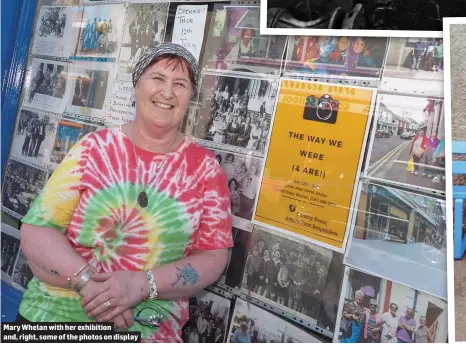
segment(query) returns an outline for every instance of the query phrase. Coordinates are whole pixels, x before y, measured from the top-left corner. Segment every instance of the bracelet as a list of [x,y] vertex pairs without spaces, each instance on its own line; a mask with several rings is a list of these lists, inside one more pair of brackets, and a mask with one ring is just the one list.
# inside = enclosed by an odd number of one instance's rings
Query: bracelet
[[144,299],[149,300],[157,299],[158,295],[157,287],[153,273],[151,270],[144,270],[144,271],[147,275],[149,283],[149,296]]
[[75,277],[79,275],[83,269],[89,265],[89,263],[87,263],[84,265],[75,273],[72,275]]
[[68,289],[71,289],[71,278],[69,277],[67,277],[67,285]]
[[74,289],[79,293],[85,285],[89,281],[91,277],[94,273],[91,269],[89,269],[80,277],[79,281],[75,284]]

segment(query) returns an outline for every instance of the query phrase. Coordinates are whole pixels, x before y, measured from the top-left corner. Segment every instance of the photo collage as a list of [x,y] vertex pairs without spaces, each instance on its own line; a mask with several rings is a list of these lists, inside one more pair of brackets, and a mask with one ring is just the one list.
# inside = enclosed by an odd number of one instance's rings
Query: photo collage
[[[198,90],[178,130],[210,151],[225,173],[230,199],[233,247],[229,248],[228,263],[214,286],[226,293],[207,288],[189,299],[189,319],[181,331],[184,343],[239,343],[388,342],[443,342],[447,340],[447,228],[445,139],[447,134],[443,93],[430,92],[443,86],[444,73],[443,40],[437,37],[397,37],[341,35],[261,35],[261,4],[201,1],[128,0],[124,1],[88,1],[80,6],[40,6],[38,12],[20,106],[16,118],[2,192],[2,212],[21,221],[48,180],[77,142],[92,132],[129,123],[136,117],[136,97],[132,81],[133,68],[143,53],[164,42],[178,42],[197,55],[201,72]],[[2,223],[2,279],[24,291],[33,275],[19,244],[19,230]],[[265,209],[277,218],[257,216],[264,190],[268,202],[277,204]],[[293,156],[293,164],[271,163],[274,146],[275,154]],[[299,107],[299,123],[286,113]],[[279,105],[281,123],[290,122],[285,131],[277,127]],[[333,247],[328,240],[340,240],[341,247]],[[277,170],[286,171],[286,177],[276,177]],[[274,17],[283,24],[289,19]],[[345,210],[345,216],[334,215]]]

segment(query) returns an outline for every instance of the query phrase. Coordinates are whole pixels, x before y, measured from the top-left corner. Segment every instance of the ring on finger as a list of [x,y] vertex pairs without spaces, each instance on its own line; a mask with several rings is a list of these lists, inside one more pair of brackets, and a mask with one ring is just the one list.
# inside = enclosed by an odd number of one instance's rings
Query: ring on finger
[[103,305],[104,305],[107,310],[111,308],[112,308],[111,302],[108,300],[106,301],[105,301]]

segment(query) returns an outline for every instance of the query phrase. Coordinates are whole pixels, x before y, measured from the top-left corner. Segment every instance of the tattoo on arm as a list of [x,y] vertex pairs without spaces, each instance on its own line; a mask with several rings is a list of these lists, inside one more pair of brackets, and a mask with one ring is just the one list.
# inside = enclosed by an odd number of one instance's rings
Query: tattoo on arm
[[56,276],[60,276],[60,275],[57,271],[53,270],[51,270],[51,273]]
[[183,286],[185,286],[188,284],[194,285],[198,280],[199,276],[197,271],[194,269],[190,263],[187,264],[189,265],[183,266],[180,268],[177,267],[177,277],[176,281],[172,283],[172,286],[175,286],[180,280]]

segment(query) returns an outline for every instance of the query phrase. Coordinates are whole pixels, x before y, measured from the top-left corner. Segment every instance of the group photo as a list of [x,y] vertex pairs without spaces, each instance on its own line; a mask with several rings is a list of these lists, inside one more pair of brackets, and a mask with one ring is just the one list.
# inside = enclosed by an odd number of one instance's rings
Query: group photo
[[231,301],[225,298],[208,291],[204,290],[189,298],[189,319],[182,330],[184,343],[223,343],[227,330]]
[[38,111],[32,111],[22,108],[18,117],[16,132],[11,145],[11,154],[36,164],[45,166],[48,165],[57,126],[57,118],[50,114],[43,114]]
[[153,3],[137,4],[131,3],[126,11],[126,25],[124,31],[119,60],[120,67],[120,71],[126,73],[131,73],[134,65],[145,51],[163,42],[165,34],[165,24],[167,19],[169,3]]
[[376,110],[377,122],[373,130],[374,137],[367,167],[367,172],[369,177],[436,190],[445,190],[445,124],[443,99],[397,95],[379,94],[377,98],[377,105]]
[[254,226],[247,256],[242,285],[242,289],[253,296],[263,300],[271,301],[278,306],[296,311],[313,319],[317,319],[320,308],[321,300],[326,284],[328,271],[332,256],[332,251],[299,239],[293,240],[289,239],[282,234],[258,226]]
[[7,166],[2,195],[2,207],[8,209],[13,216],[19,218],[25,216],[32,204],[43,188],[47,179],[47,172],[14,160],[10,159]]
[[53,36],[59,39],[63,37],[67,20],[67,16],[66,7],[47,7],[44,12],[40,20],[38,31],[40,37],[46,37]]
[[447,319],[447,303],[440,299],[388,280],[383,279],[355,270],[350,270],[347,278],[346,289],[342,290],[344,297],[340,316],[339,343],[446,343],[448,338]]
[[333,75],[343,77],[363,77],[380,78],[382,68],[388,45],[388,38],[382,37],[354,37],[340,36],[336,37],[332,36],[290,36],[288,44],[286,63],[284,73],[290,75]]
[[194,129],[193,136],[197,138],[215,143],[217,148],[226,149],[238,148],[245,153],[252,151],[253,155],[262,157],[264,155],[272,120],[272,113],[277,91],[276,84],[269,80],[211,75],[206,75],[203,79],[200,98],[201,107],[197,124]]

